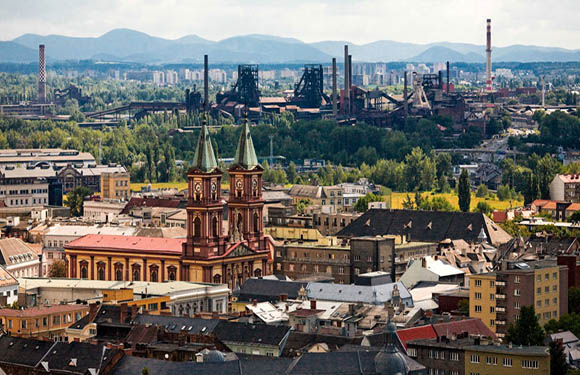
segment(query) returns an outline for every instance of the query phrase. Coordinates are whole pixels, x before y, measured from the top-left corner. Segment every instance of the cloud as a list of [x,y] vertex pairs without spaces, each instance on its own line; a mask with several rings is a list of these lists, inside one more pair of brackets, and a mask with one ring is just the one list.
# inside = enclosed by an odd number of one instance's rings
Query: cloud
[[116,28],[129,28],[166,38],[176,38],[189,34],[196,34],[208,39],[217,40],[240,34],[259,33],[293,37],[309,42],[324,40],[345,40],[357,43],[364,43],[382,39],[421,43],[447,41],[485,44],[485,18],[492,18],[493,45],[530,44],[580,48],[580,24],[574,19],[580,12],[580,0],[558,0],[557,5],[543,0],[488,0],[484,2],[469,0],[416,0],[412,2],[385,0],[294,0],[290,2],[265,0],[90,0],[0,0],[0,30],[4,39],[11,39],[25,33],[60,34],[75,36],[97,36]]

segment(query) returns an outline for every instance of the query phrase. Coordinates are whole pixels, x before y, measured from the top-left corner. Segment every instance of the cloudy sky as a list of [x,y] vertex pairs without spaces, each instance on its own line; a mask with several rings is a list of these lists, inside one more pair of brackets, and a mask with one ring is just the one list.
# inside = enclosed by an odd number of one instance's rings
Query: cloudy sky
[[48,34],[60,34],[72,36],[98,36],[114,28],[129,28],[166,38],[176,38],[190,34],[196,34],[207,39],[217,40],[236,35],[256,33],[293,37],[309,42],[325,40],[342,40],[360,44],[382,39],[420,43],[447,41],[485,44],[485,18],[492,18],[494,45],[529,44],[570,48],[580,48],[580,24],[577,19],[580,12],[580,0],[437,0],[397,0],[204,0],[0,0],[0,40],[9,40],[25,33]]

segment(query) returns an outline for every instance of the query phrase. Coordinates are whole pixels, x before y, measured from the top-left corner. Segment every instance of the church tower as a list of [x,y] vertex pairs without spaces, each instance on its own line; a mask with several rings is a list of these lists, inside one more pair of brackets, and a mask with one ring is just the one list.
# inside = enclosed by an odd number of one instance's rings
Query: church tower
[[223,212],[223,207],[221,195],[221,183],[222,173],[219,169],[207,126],[204,119],[193,160],[193,165],[188,172],[188,187],[187,220],[187,239],[184,245],[184,258],[195,259],[206,259],[211,256],[221,255],[225,250],[225,236],[222,232]]
[[262,175],[264,170],[258,162],[253,143],[247,118],[245,118],[232,166],[228,170],[230,178],[230,194],[228,202],[229,228],[230,241],[235,242],[242,240],[247,240],[250,246],[257,249],[264,249],[263,218],[263,211],[264,203],[262,199]]

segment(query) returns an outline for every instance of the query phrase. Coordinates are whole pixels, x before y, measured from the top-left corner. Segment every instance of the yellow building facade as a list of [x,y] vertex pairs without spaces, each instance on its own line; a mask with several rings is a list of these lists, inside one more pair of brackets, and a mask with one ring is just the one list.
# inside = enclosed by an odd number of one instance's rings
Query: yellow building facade
[[465,348],[465,375],[550,375],[550,356],[547,347],[515,347],[488,345],[481,345],[477,346],[470,346]]
[[469,316],[472,317],[481,319],[483,323],[487,325],[495,334],[496,330],[496,274],[477,274],[470,276],[469,301]]

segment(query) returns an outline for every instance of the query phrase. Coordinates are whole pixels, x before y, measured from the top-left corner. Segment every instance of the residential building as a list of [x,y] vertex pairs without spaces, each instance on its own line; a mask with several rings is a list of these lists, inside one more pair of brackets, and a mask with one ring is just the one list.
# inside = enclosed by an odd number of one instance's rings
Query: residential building
[[550,355],[547,347],[543,346],[513,346],[509,345],[474,345],[465,347],[465,374],[479,374],[526,375],[535,374],[550,375]]
[[325,213],[321,212],[319,213],[314,213],[312,222],[315,229],[319,230],[322,235],[327,236],[335,236],[338,232],[344,228],[361,215],[360,213],[349,212],[331,213]]
[[561,342],[564,348],[564,352],[566,356],[566,362],[571,365],[577,368],[580,364],[580,340],[570,331],[565,331],[561,332],[553,333],[546,336],[545,344],[548,344],[552,342]]
[[3,266],[0,266],[0,307],[10,306],[15,303],[18,299],[18,290],[19,284],[16,278],[9,273]]
[[426,256],[419,260],[411,260],[408,268],[405,273],[401,276],[400,281],[404,283],[409,288],[413,287],[418,283],[423,281],[438,282],[448,282],[452,283],[463,284],[465,272],[451,265],[446,261],[429,256]]
[[550,200],[569,202],[576,203],[580,203],[580,174],[557,174],[554,178],[550,184]]
[[523,306],[534,306],[539,322],[542,326],[552,319],[558,319],[563,315],[568,313],[568,271],[566,266],[558,266],[555,261],[544,261],[526,262],[515,261],[513,262],[504,262],[501,269],[493,273],[475,274],[470,276],[470,289],[469,293],[470,307],[470,317],[478,317],[493,331],[501,338],[505,335],[509,326],[519,318],[520,310]]
[[393,290],[397,290],[395,294],[406,307],[413,307],[413,302],[412,297],[407,288],[401,282],[393,283],[384,283],[376,285],[359,285],[355,284],[345,285],[333,283],[315,282],[309,282],[306,288],[308,298],[325,301],[331,301],[357,303],[364,303],[374,305],[383,305],[391,300],[393,296]]
[[128,200],[131,194],[130,191],[130,173],[126,172],[117,171],[113,172],[105,172],[101,173],[100,178],[100,190],[102,199],[117,199]]
[[0,200],[3,200],[6,207],[27,207],[47,205],[49,200],[49,183],[48,178],[54,176],[54,170],[44,167],[20,167],[8,166],[0,170]]
[[461,375],[466,374],[465,369],[465,355],[464,346],[474,344],[473,339],[466,337],[464,333],[458,337],[449,337],[445,336],[434,339],[420,339],[407,342],[407,352],[409,356],[426,367],[430,374],[438,374]]
[[103,345],[95,345],[87,343],[72,342],[72,343],[36,340],[29,338],[21,338],[5,335],[0,337],[0,372],[8,374],[44,374],[48,373],[58,375],[82,375],[91,374],[108,375],[124,355],[123,350],[110,349]]
[[121,212],[125,207],[126,203],[117,199],[117,200],[100,201],[98,200],[88,200],[83,203],[83,217],[89,221],[93,221],[97,223],[109,223],[115,221],[119,216]]
[[7,238],[3,239],[0,239],[0,266],[2,266],[11,274],[16,278],[25,277],[35,277],[39,276],[40,264],[40,260],[37,252],[21,239],[17,238]]
[[0,323],[10,335],[18,337],[23,337],[47,339],[57,341],[68,341],[64,334],[65,329],[74,322],[81,319],[84,315],[88,314],[88,306],[80,304],[72,305],[56,305],[48,307],[44,306],[34,307],[22,310],[6,309],[0,309]]

